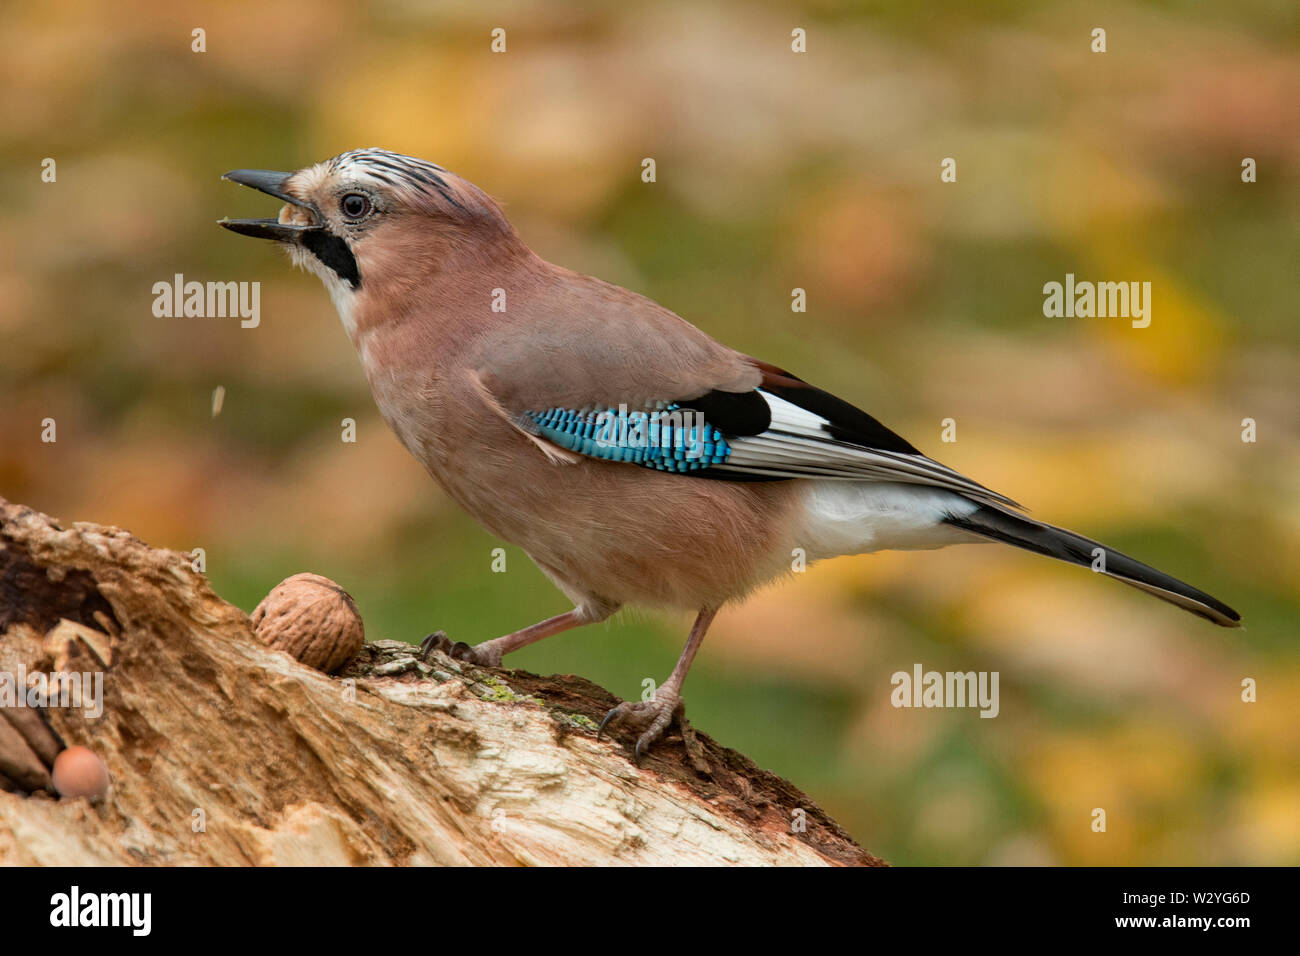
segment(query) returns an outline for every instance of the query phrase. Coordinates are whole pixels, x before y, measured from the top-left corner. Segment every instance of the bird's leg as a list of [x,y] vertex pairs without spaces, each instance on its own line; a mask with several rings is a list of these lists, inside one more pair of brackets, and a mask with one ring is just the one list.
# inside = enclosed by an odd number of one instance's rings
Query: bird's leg
[[452,657],[483,666],[500,667],[503,655],[563,631],[602,619],[588,608],[580,606],[517,631],[473,646],[460,642],[452,642],[442,630],[429,635],[421,642],[421,654],[426,655],[433,649],[438,649]]
[[669,678],[657,688],[650,700],[633,702],[625,701],[608,712],[599,728],[598,737],[607,727],[612,728],[626,722],[639,726],[648,724],[637,740],[633,756],[638,762],[643,752],[664,733],[676,715],[685,713],[681,698],[681,689],[692,662],[701,645],[708,628],[717,612],[711,609],[702,609],[697,616],[684,649]]

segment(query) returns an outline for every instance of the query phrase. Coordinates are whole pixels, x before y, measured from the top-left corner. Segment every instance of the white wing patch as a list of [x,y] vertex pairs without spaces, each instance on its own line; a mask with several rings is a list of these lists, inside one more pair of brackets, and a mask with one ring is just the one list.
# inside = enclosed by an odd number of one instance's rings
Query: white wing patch
[[759,388],[759,393],[769,406],[772,420],[768,430],[759,435],[726,438],[733,451],[724,464],[713,466],[712,472],[737,472],[774,477],[815,478],[908,483],[944,489],[962,494],[980,502],[1020,508],[1017,503],[924,456],[869,448],[835,439],[829,429],[829,420]]

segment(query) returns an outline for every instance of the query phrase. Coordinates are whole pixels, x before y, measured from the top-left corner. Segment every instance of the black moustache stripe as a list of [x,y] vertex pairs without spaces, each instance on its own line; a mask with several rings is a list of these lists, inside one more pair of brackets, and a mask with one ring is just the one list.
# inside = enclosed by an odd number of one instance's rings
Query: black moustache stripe
[[356,289],[360,287],[361,281],[356,261],[345,241],[325,230],[313,230],[303,234],[301,242],[320,261]]

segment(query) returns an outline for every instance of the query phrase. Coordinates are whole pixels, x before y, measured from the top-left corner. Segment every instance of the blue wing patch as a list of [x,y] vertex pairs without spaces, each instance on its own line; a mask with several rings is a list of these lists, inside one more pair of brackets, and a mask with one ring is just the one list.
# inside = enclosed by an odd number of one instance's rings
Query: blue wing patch
[[549,409],[543,412],[526,411],[523,416],[533,432],[565,449],[586,456],[603,460],[631,463],[666,472],[681,473],[700,471],[727,462],[732,450],[720,431],[708,425],[701,413],[692,409],[683,409],[675,403],[654,411],[629,411],[624,407],[599,410]]

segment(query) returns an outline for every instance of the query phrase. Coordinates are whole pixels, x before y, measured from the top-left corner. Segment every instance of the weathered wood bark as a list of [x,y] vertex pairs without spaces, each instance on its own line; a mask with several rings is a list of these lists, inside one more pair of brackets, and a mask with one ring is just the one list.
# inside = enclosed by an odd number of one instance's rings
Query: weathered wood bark
[[671,732],[639,769],[622,741],[595,740],[594,727],[616,698],[585,680],[473,667],[396,642],[372,642],[333,679],[257,642],[245,613],[219,599],[184,554],[150,548],[123,530],[86,524],[65,528],[43,515],[0,499],[0,672],[103,671],[104,711],[96,720],[77,708],[49,707],[48,725],[63,743],[87,745],[107,762],[113,786],[102,800],[58,799],[35,782],[0,795],[0,864],[879,864],[801,792],[700,734],[694,762]]

